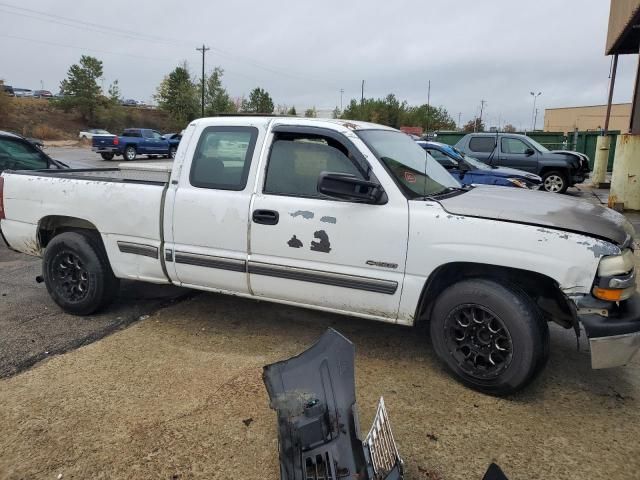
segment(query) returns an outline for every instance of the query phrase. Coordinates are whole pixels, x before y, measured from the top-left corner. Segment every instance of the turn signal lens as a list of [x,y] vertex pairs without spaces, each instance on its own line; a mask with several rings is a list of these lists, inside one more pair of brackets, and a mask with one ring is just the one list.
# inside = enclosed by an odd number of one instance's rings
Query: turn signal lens
[[634,288],[620,289],[611,289],[596,287],[595,286],[592,292],[595,297],[602,300],[616,302],[624,300],[630,298],[633,294],[635,290]]

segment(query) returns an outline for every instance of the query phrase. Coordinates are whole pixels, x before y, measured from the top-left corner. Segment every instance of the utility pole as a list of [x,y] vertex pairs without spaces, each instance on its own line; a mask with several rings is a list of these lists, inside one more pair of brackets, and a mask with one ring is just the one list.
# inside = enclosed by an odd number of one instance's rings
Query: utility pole
[[538,92],[537,94],[532,91],[531,90],[530,95],[533,96],[533,100],[534,98],[532,113],[532,131],[536,130],[535,129],[536,113],[536,103],[537,99],[541,94],[543,92]]
[[341,88],[340,91],[340,110],[342,113],[343,109],[343,99],[344,89]]
[[532,131],[535,131],[536,127],[537,117],[539,109],[537,107],[535,110],[534,121],[533,127],[534,125],[534,127]]
[[458,115],[458,128],[459,130],[463,129],[461,127],[461,118],[462,112],[459,112]]
[[475,122],[474,128],[474,132],[477,132],[477,130],[480,126],[482,123],[482,118],[483,114],[484,106],[487,102],[485,100],[481,100],[481,102],[479,120]]
[[426,130],[427,135],[428,134],[430,126],[430,94],[431,84],[429,79],[428,84],[427,107]]
[[201,116],[204,117],[205,101],[205,52],[211,49],[203,44],[201,48],[196,48],[196,50],[202,52],[202,76],[201,99]]
[[361,93],[361,105],[364,105],[364,90],[365,80],[362,80]]

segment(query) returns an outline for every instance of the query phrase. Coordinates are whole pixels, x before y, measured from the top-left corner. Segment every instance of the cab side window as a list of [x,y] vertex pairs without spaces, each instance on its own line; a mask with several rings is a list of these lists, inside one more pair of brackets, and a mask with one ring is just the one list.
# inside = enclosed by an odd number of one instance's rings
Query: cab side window
[[190,182],[194,187],[226,190],[242,191],[246,187],[248,175],[258,134],[257,127],[206,127],[203,132],[198,142],[192,163],[190,174]]
[[346,148],[334,140],[318,136],[300,136],[277,137],[272,145],[267,168],[264,192],[277,195],[306,197],[329,198],[317,191],[318,178],[322,172],[348,173],[362,179],[364,177],[350,157]]

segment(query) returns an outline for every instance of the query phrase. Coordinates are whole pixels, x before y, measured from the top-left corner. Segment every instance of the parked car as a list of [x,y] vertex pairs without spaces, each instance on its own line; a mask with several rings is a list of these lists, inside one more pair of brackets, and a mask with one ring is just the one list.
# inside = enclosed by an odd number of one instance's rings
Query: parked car
[[106,130],[102,129],[87,129],[89,130],[84,130],[79,132],[79,139],[85,139],[89,140],[93,138],[94,135],[113,136],[115,136]]
[[126,99],[121,102],[121,105],[126,106],[137,106],[138,104],[138,102],[136,100],[132,99]]
[[4,93],[10,96],[14,97],[16,96],[14,90],[12,86],[8,85],[3,85],[3,89]]
[[13,90],[16,97],[33,97],[33,91],[28,89],[20,88],[15,88],[14,86]]
[[586,155],[578,152],[562,151],[551,151],[528,136],[508,133],[472,133],[466,135],[455,144],[456,148],[468,155],[472,156],[489,165],[515,168],[539,175],[542,179],[544,191],[555,193],[565,193],[568,187],[583,182],[589,175],[589,160]]
[[552,196],[539,191],[483,185],[465,188],[408,136],[391,128],[363,122],[282,117],[223,117],[198,119],[189,123],[170,172],[155,165],[134,168],[44,173],[4,173],[0,227],[11,249],[43,257],[43,278],[50,296],[64,311],[85,316],[106,307],[118,292],[119,278],[171,284],[340,313],[408,326],[428,321],[431,342],[438,357],[461,382],[480,391],[501,396],[521,389],[540,373],[550,353],[548,321],[579,333],[582,325],[589,340],[592,368],[605,368],[626,364],[640,348],[640,299],[635,290],[633,227],[620,213],[568,196]]
[[33,96],[37,98],[53,98],[53,94],[49,91],[47,90],[37,90],[33,92]]
[[170,147],[170,158],[174,158],[177,151],[178,146],[182,138],[182,133],[166,133],[162,135],[165,139],[169,141]]
[[541,185],[541,178],[534,174],[511,168],[491,166],[461,152],[454,147],[440,142],[424,141],[416,142],[423,148],[439,163],[463,184],[483,184],[535,189],[539,189]]
[[67,165],[50,157],[34,144],[34,139],[28,139],[12,133],[4,131],[0,131],[0,172],[7,170],[27,170],[56,169],[68,168]]
[[146,155],[150,158],[157,156],[163,156],[170,157],[174,156],[178,146],[166,139],[157,131],[150,129],[131,128],[125,130],[120,136],[110,135],[102,135],[94,134],[92,140],[92,150],[100,154],[104,160],[111,160],[116,156],[122,155],[125,160],[134,160],[139,155]]

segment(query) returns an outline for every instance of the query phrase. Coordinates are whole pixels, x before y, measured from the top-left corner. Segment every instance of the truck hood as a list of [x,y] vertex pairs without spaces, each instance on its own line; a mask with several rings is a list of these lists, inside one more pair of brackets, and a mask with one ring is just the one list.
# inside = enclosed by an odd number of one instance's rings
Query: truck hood
[[610,209],[568,196],[538,191],[481,185],[459,195],[440,200],[442,207],[450,214],[483,218],[533,225],[582,234],[610,241],[621,247],[633,237],[634,229],[624,216]]

